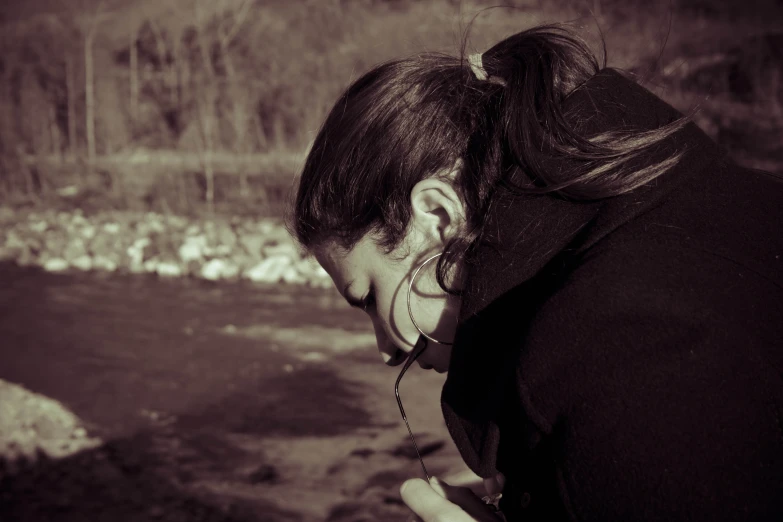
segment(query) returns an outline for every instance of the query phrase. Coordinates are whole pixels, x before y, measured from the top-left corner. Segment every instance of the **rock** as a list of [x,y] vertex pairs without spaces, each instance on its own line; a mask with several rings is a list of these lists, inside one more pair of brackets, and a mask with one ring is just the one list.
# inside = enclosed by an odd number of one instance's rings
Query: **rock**
[[200,226],[197,224],[192,224],[186,228],[185,234],[188,236],[193,236],[202,235],[202,231]]
[[49,227],[48,223],[42,220],[40,221],[34,221],[28,225],[29,229],[35,232],[42,233],[46,231]]
[[130,273],[139,274],[147,272],[145,265],[140,261],[132,258],[127,266],[127,268]]
[[149,238],[145,237],[142,237],[135,240],[132,245],[128,247],[126,251],[128,256],[131,260],[131,265],[137,266],[142,264],[144,260],[144,249],[150,242]]
[[217,243],[221,246],[225,246],[230,251],[234,249],[237,243],[237,238],[234,232],[227,223],[221,223],[217,230],[217,238],[216,236]]
[[213,248],[213,255],[221,257],[226,257],[232,255],[232,248],[228,245],[220,244]]
[[307,257],[296,262],[296,267],[298,272],[308,279],[314,279],[318,278],[325,279],[330,279],[329,274],[320,265],[315,258]]
[[89,437],[77,417],[57,401],[29,391],[20,386],[0,380],[0,460],[6,459],[12,462],[22,459],[35,461],[39,452],[53,458],[62,458],[99,445],[101,440]]
[[51,258],[45,262],[43,266],[44,270],[51,272],[57,272],[67,270],[69,267],[68,262],[61,258]]
[[285,256],[274,256],[264,260],[252,268],[245,272],[244,277],[255,282],[261,282],[274,283],[280,280],[284,271],[291,263],[291,259]]
[[90,271],[93,267],[93,262],[89,255],[83,255],[71,261],[71,265],[79,269],[85,271]]
[[109,234],[117,234],[120,230],[120,225],[116,223],[110,222],[103,224],[103,231]]
[[183,275],[183,271],[180,266],[172,262],[163,261],[158,263],[156,269],[158,275],[164,277],[179,277]]
[[101,255],[93,257],[93,268],[97,270],[102,270],[110,272],[116,271],[118,267],[116,262],[109,258]]
[[221,279],[227,271],[227,263],[222,259],[212,259],[203,266],[201,270],[201,277],[205,279],[215,281]]
[[0,246],[0,262],[7,261],[15,261],[20,254],[20,250],[16,249],[9,248],[5,246]]
[[262,251],[265,240],[264,240],[263,236],[252,233],[248,233],[240,235],[239,240],[240,244],[242,245],[247,253],[255,259],[261,259],[263,256]]
[[[72,266],[81,270],[96,270],[113,271],[124,268],[133,273],[155,273],[167,277],[180,277],[189,274],[211,280],[236,279],[239,275],[252,281],[271,283],[306,284],[316,287],[332,287],[331,280],[323,269],[311,258],[302,259],[297,246],[278,219],[253,220],[237,217],[200,222],[194,222],[178,216],[113,212],[87,218],[77,209],[72,212],[43,211],[26,213],[24,218],[0,233],[0,260],[10,260],[20,264],[36,264],[53,271],[60,271]],[[0,206],[0,222],[13,220],[13,210]]]
[[12,229],[13,230],[8,231],[5,238],[5,247],[12,249],[18,249],[20,250],[27,247],[27,244],[16,231]]
[[34,265],[39,264],[34,254],[30,250],[26,248],[19,253],[16,259],[16,263],[20,266],[30,266]]
[[96,232],[96,228],[89,224],[87,224],[81,228],[80,231],[81,236],[85,239],[91,239],[95,236]]
[[202,236],[189,236],[178,250],[178,254],[181,261],[185,263],[202,259],[204,250],[207,244],[206,237]]
[[76,259],[87,254],[87,249],[81,237],[75,236],[77,237],[71,236],[62,254],[62,257],[71,262]]
[[297,246],[290,242],[271,244],[264,246],[263,251],[264,255],[267,257],[282,255],[294,259],[299,257]]

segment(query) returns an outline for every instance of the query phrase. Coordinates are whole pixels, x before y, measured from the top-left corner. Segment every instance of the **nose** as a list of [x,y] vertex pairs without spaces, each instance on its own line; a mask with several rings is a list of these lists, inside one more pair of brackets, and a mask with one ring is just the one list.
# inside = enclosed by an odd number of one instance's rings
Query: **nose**
[[382,359],[385,364],[392,367],[397,366],[404,362],[406,360],[407,354],[404,350],[397,348],[393,342],[389,338],[379,321],[373,321],[374,332],[376,337],[376,343]]

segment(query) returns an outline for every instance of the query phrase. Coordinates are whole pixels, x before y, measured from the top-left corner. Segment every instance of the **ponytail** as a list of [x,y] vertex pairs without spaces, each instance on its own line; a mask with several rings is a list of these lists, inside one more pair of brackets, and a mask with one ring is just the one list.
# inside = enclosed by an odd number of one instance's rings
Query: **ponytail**
[[468,141],[465,169],[461,183],[469,205],[468,231],[447,245],[447,253],[439,260],[438,279],[444,290],[448,269],[475,247],[482,236],[485,215],[489,214],[495,190],[500,186],[520,194],[535,195],[552,194],[566,199],[586,201],[602,199],[626,193],[648,183],[674,166],[680,159],[682,153],[660,155],[657,150],[661,143],[688,123],[684,117],[663,126],[648,129],[629,128],[591,134],[585,130],[591,126],[580,120],[580,104],[569,104],[568,99],[603,68],[585,42],[560,25],[546,25],[518,33],[496,44],[481,56],[481,65],[487,79],[475,78],[487,92],[482,122]]
[[[438,263],[438,279],[444,290],[447,270],[459,259],[468,259],[471,248],[481,239],[485,216],[489,213],[495,191],[502,185],[523,194],[552,196],[578,200],[595,200],[623,194],[653,180],[680,161],[677,151],[660,154],[659,145],[687,123],[687,118],[633,129],[610,124],[611,132],[594,131],[589,118],[581,112],[590,100],[569,103],[602,68],[585,43],[561,26],[549,25],[520,32],[496,44],[482,55],[480,75],[474,73],[476,64],[465,58],[428,53],[379,65],[355,81],[338,100],[316,137],[304,166],[289,228],[305,249],[312,250],[326,241],[335,241],[348,251],[369,232],[386,251],[392,251],[404,239],[411,216],[410,194],[416,183],[463,160],[464,167],[454,182],[465,203],[467,229],[450,243]],[[623,107],[615,109],[614,119],[623,119]]]
[[[506,85],[497,116],[502,145],[506,154],[506,167],[524,172],[523,184],[516,188],[529,193],[556,193],[563,197],[576,200],[595,200],[623,194],[649,182],[676,164],[680,156],[676,154],[651,164],[639,165],[638,159],[649,154],[664,140],[681,129],[689,120],[684,117],[660,127],[650,129],[628,128],[590,135],[584,133],[578,120],[579,106],[566,110],[566,100],[581,86],[603,68],[585,42],[561,26],[546,25],[516,34],[500,42],[483,54],[483,64],[488,73],[503,80]],[[552,159],[567,159],[552,169]]]

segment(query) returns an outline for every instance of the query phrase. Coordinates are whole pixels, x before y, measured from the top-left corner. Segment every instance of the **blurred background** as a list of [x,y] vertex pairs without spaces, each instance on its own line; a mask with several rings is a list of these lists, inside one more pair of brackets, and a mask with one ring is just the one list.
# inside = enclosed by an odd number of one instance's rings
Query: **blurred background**
[[[740,163],[783,174],[783,2],[779,0],[513,0],[1,0],[0,5],[0,520],[406,520],[397,490],[403,479],[420,474],[392,395],[396,371],[380,366],[369,323],[344,304],[324,272],[297,250],[281,222],[308,147],[332,103],[348,84],[377,62],[426,50],[456,53],[472,18],[469,51],[482,51],[503,37],[541,23],[567,22],[601,54],[605,40],[608,64],[634,73],[645,86],[693,118]],[[439,397],[442,378],[413,368],[402,384],[411,422],[434,474],[453,477],[465,472],[440,420]]]

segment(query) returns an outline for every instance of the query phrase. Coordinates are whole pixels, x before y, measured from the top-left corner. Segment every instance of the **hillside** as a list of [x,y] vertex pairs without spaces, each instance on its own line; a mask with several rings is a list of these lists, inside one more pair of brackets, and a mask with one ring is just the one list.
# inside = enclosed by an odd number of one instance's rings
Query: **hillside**
[[[291,186],[307,146],[332,103],[349,82],[375,63],[424,50],[456,53],[471,19],[469,50],[482,50],[506,35],[540,23],[568,22],[601,54],[601,37],[605,41],[609,65],[633,71],[653,90],[685,113],[698,106],[696,121],[746,163],[779,171],[783,135],[782,66],[779,20],[783,18],[783,3],[776,0],[751,0],[740,5],[730,0],[676,0],[664,3],[611,0],[514,0],[509,7],[489,9],[490,1],[418,0],[123,0],[9,0],[0,4],[0,115],[0,199],[13,202],[47,201],[75,191],[105,194],[108,205],[160,207],[159,194],[169,193],[168,201],[190,201],[187,210],[202,202],[249,201],[251,208],[259,176],[273,184]],[[230,159],[214,164],[213,156]]]

